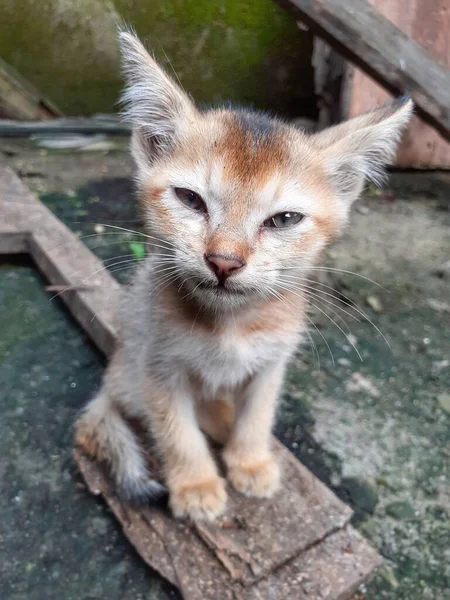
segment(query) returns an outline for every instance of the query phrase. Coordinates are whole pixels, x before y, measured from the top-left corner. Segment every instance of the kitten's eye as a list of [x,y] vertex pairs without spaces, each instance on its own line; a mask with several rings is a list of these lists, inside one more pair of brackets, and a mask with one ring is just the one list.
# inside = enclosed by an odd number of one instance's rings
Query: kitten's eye
[[206,213],[207,211],[206,205],[202,198],[195,192],[188,189],[182,188],[174,188],[175,193],[177,197],[183,204],[192,209],[198,212]]
[[304,219],[304,214],[293,212],[283,212],[275,215],[264,221],[263,226],[267,228],[285,228],[293,226],[297,224]]

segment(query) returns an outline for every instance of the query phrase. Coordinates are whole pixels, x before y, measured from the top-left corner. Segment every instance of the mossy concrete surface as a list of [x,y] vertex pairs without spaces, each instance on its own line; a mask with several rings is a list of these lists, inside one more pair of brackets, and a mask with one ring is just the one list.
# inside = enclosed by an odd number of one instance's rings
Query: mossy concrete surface
[[240,103],[251,103],[260,108],[272,109],[291,116],[314,116],[313,74],[311,65],[312,35],[298,28],[294,20],[271,0],[133,0],[0,0],[0,55],[69,115],[115,112],[121,83],[118,66],[119,56],[115,25],[123,21],[132,25],[170,72],[174,71],[186,90],[200,103],[213,103],[229,100]]
[[[309,330],[317,350],[304,343],[289,370],[275,433],[319,477],[355,510],[354,524],[386,559],[375,579],[357,594],[366,600],[445,600],[450,598],[450,416],[444,400],[450,388],[450,274],[447,265],[450,243],[449,174],[397,173],[391,176],[389,189],[381,194],[371,188],[355,207],[348,233],[328,254],[327,265],[346,272],[331,271],[321,290],[336,296],[312,297],[317,309],[310,314],[316,327]],[[98,358],[43,291],[33,274],[3,271],[0,289],[2,304],[2,382],[1,418],[8,432],[2,448],[5,485],[1,489],[3,577],[18,598],[44,598],[50,581],[57,581],[58,598],[151,598],[168,593],[133,553],[103,509],[79,487],[70,461],[71,425],[77,410],[97,387],[102,367]],[[64,153],[39,151],[26,142],[0,142],[0,152],[57,215],[82,237],[107,262],[132,261],[108,267],[125,282],[140,255],[129,246],[140,241],[134,233],[112,235],[107,223],[139,231],[141,225],[129,181],[131,166],[127,154],[120,150],[108,153]],[[76,577],[93,592],[73,596]],[[43,570],[39,552],[50,552],[49,567]],[[139,596],[147,584],[149,596]],[[45,543],[51,550],[35,550]]]
[[2,434],[0,440],[0,598],[7,600],[150,600],[178,598],[157,576],[141,566],[132,549],[123,537],[116,523],[104,506],[88,495],[74,467],[72,456],[72,424],[78,412],[98,385],[103,368],[102,360],[61,307],[58,301],[50,301],[50,295],[43,290],[45,284],[32,265],[26,262],[0,263],[0,418]]

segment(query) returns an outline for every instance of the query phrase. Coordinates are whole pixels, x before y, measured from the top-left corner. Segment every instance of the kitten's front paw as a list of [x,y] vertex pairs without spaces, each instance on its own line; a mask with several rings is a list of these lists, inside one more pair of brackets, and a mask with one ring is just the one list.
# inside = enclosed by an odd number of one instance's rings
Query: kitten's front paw
[[234,488],[238,491],[248,496],[254,496],[264,498],[270,498],[279,489],[281,476],[280,475],[280,468],[277,462],[273,456],[269,455],[268,457],[260,461],[245,462],[229,467],[228,477]]
[[222,513],[225,507],[227,495],[225,489],[225,482],[221,477],[216,477],[187,484],[176,486],[170,489],[170,498],[169,503],[174,516],[178,518],[187,517],[193,520],[205,520],[212,521]]

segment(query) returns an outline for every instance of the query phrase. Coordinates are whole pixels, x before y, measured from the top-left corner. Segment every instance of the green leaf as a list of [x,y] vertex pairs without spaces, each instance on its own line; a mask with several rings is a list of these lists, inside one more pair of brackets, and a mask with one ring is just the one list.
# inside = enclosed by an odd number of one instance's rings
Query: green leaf
[[130,250],[134,257],[139,260],[144,258],[145,256],[145,248],[144,244],[136,242],[130,242],[129,245]]

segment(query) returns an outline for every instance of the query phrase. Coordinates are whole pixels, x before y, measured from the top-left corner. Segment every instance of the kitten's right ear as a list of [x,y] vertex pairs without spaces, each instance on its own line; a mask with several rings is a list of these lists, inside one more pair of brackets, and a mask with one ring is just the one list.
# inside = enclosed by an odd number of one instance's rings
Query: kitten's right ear
[[119,29],[119,38],[122,60],[122,69],[126,83],[126,87],[121,99],[124,106],[124,116],[132,125],[134,131],[132,145],[133,155],[139,166],[148,166],[156,156],[172,148],[183,129],[196,110],[193,104],[185,93],[167,75],[146,50],[135,34],[127,29]]
[[347,207],[358,197],[363,188],[365,180],[369,180],[379,186],[384,180],[385,166],[390,164],[394,156],[403,131],[407,124],[413,112],[413,102],[408,99],[402,99],[355,118],[310,137],[313,146],[322,153],[326,169],[338,197],[342,199]]

